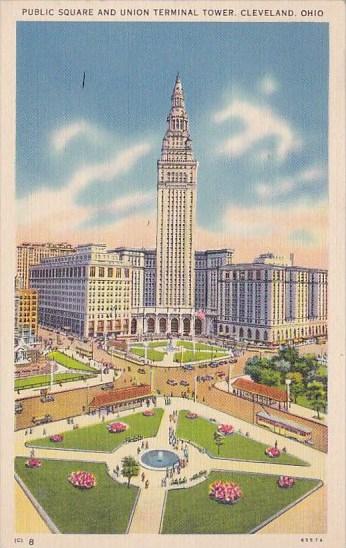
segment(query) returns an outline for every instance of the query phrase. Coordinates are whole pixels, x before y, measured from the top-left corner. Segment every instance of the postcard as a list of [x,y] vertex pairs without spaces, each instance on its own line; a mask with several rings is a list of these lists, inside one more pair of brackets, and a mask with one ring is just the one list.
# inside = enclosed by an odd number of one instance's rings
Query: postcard
[[150,545],[225,546],[295,547],[310,545],[341,548],[345,545],[344,509],[345,313],[345,5],[341,2],[125,1],[43,2],[2,2],[1,7],[1,91],[2,145],[1,218],[2,324],[1,517],[1,546],[69,547]]

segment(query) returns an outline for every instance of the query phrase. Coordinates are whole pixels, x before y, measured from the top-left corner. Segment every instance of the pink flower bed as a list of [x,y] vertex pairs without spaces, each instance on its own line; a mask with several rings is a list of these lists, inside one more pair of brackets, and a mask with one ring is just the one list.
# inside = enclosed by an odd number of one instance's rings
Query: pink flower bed
[[291,477],[287,476],[280,476],[280,477],[277,482],[278,486],[282,488],[288,488],[292,487],[295,483],[295,479]]
[[154,410],[150,409],[147,409],[143,411],[143,415],[146,416],[154,416],[155,412],[154,414]]
[[281,454],[279,449],[274,447],[270,447],[266,449],[265,452],[266,455],[272,458],[279,457],[280,455]]
[[186,418],[191,419],[195,419],[199,416],[195,413],[189,412],[188,414],[187,412]]
[[242,492],[240,486],[232,482],[228,482],[219,480],[217,480],[210,484],[209,489],[209,496],[218,502],[226,504],[233,504],[239,500],[242,496]]
[[96,486],[96,478],[94,474],[90,472],[82,471],[75,471],[77,472],[72,472],[68,477],[68,481],[75,487],[77,487],[81,489],[89,489],[95,486]]
[[108,425],[107,426],[108,431],[111,433],[119,433],[124,432],[127,428],[128,426],[124,423],[119,422],[115,422]]
[[230,424],[220,424],[218,427],[218,432],[226,436],[234,433],[234,427]]
[[26,461],[25,466],[29,468],[37,468],[41,467],[42,463],[41,460],[40,460],[36,458],[31,458]]
[[49,437],[50,441],[55,442],[55,443],[63,441],[63,435],[61,434],[55,434]]

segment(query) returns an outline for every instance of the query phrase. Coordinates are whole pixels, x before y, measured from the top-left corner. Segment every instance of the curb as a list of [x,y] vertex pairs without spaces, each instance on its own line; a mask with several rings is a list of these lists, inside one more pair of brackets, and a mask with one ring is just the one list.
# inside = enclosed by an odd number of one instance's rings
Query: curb
[[289,510],[301,502],[308,497],[321,488],[324,484],[322,480],[321,479],[317,485],[314,488],[303,495],[299,498],[280,510],[275,514],[267,519],[263,522],[248,532],[248,534],[253,534],[255,533],[270,523]]
[[129,531],[132,524],[133,519],[137,506],[141,492],[141,488],[139,486],[138,488],[136,498],[133,506],[131,512],[127,526],[125,533],[125,534],[129,534]]
[[32,504],[40,516],[53,534],[59,534],[60,531],[36,499],[23,481],[15,471],[14,476],[16,481]]
[[162,506],[162,510],[161,513],[159,529],[158,534],[162,534],[163,521],[164,519],[166,505],[168,493],[169,490],[165,490],[164,501]]

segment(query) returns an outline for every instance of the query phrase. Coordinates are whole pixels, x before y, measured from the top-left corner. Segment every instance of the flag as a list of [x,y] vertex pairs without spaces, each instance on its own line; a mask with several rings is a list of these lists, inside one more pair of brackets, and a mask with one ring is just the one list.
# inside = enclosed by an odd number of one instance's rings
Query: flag
[[202,321],[203,320],[204,320],[206,315],[204,311],[201,309],[196,312],[196,318]]

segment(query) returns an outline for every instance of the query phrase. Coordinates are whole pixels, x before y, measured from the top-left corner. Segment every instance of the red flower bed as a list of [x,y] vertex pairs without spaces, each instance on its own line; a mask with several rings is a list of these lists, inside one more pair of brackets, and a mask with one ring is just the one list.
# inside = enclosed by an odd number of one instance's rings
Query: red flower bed
[[29,468],[38,468],[42,466],[42,461],[36,458],[31,458],[26,461],[25,466]]
[[230,424],[220,424],[218,427],[218,432],[226,436],[234,433],[234,427]]
[[233,504],[239,500],[243,496],[240,486],[232,482],[228,482],[219,480],[217,480],[210,484],[209,489],[209,496],[218,502],[226,504]]
[[199,416],[196,413],[190,412],[188,414],[187,412],[186,418],[191,419],[195,419]]
[[119,422],[115,422],[108,425],[107,426],[108,431],[111,433],[119,433],[124,432],[127,428],[128,426],[124,423]]
[[63,441],[63,437],[64,438],[62,434],[55,434],[49,437],[50,441],[55,442],[55,443]]
[[295,483],[295,479],[291,477],[287,476],[280,476],[280,477],[277,481],[278,486],[282,488],[291,488]]
[[143,415],[146,416],[154,416],[154,414],[155,414],[153,409],[147,409],[143,411]]
[[274,447],[270,447],[266,449],[265,452],[266,455],[272,458],[279,457],[281,453],[279,449]]
[[68,477],[68,481],[75,487],[77,487],[81,489],[89,489],[95,486],[96,486],[96,478],[94,474],[90,472],[82,471],[75,471],[77,472],[72,472]]

